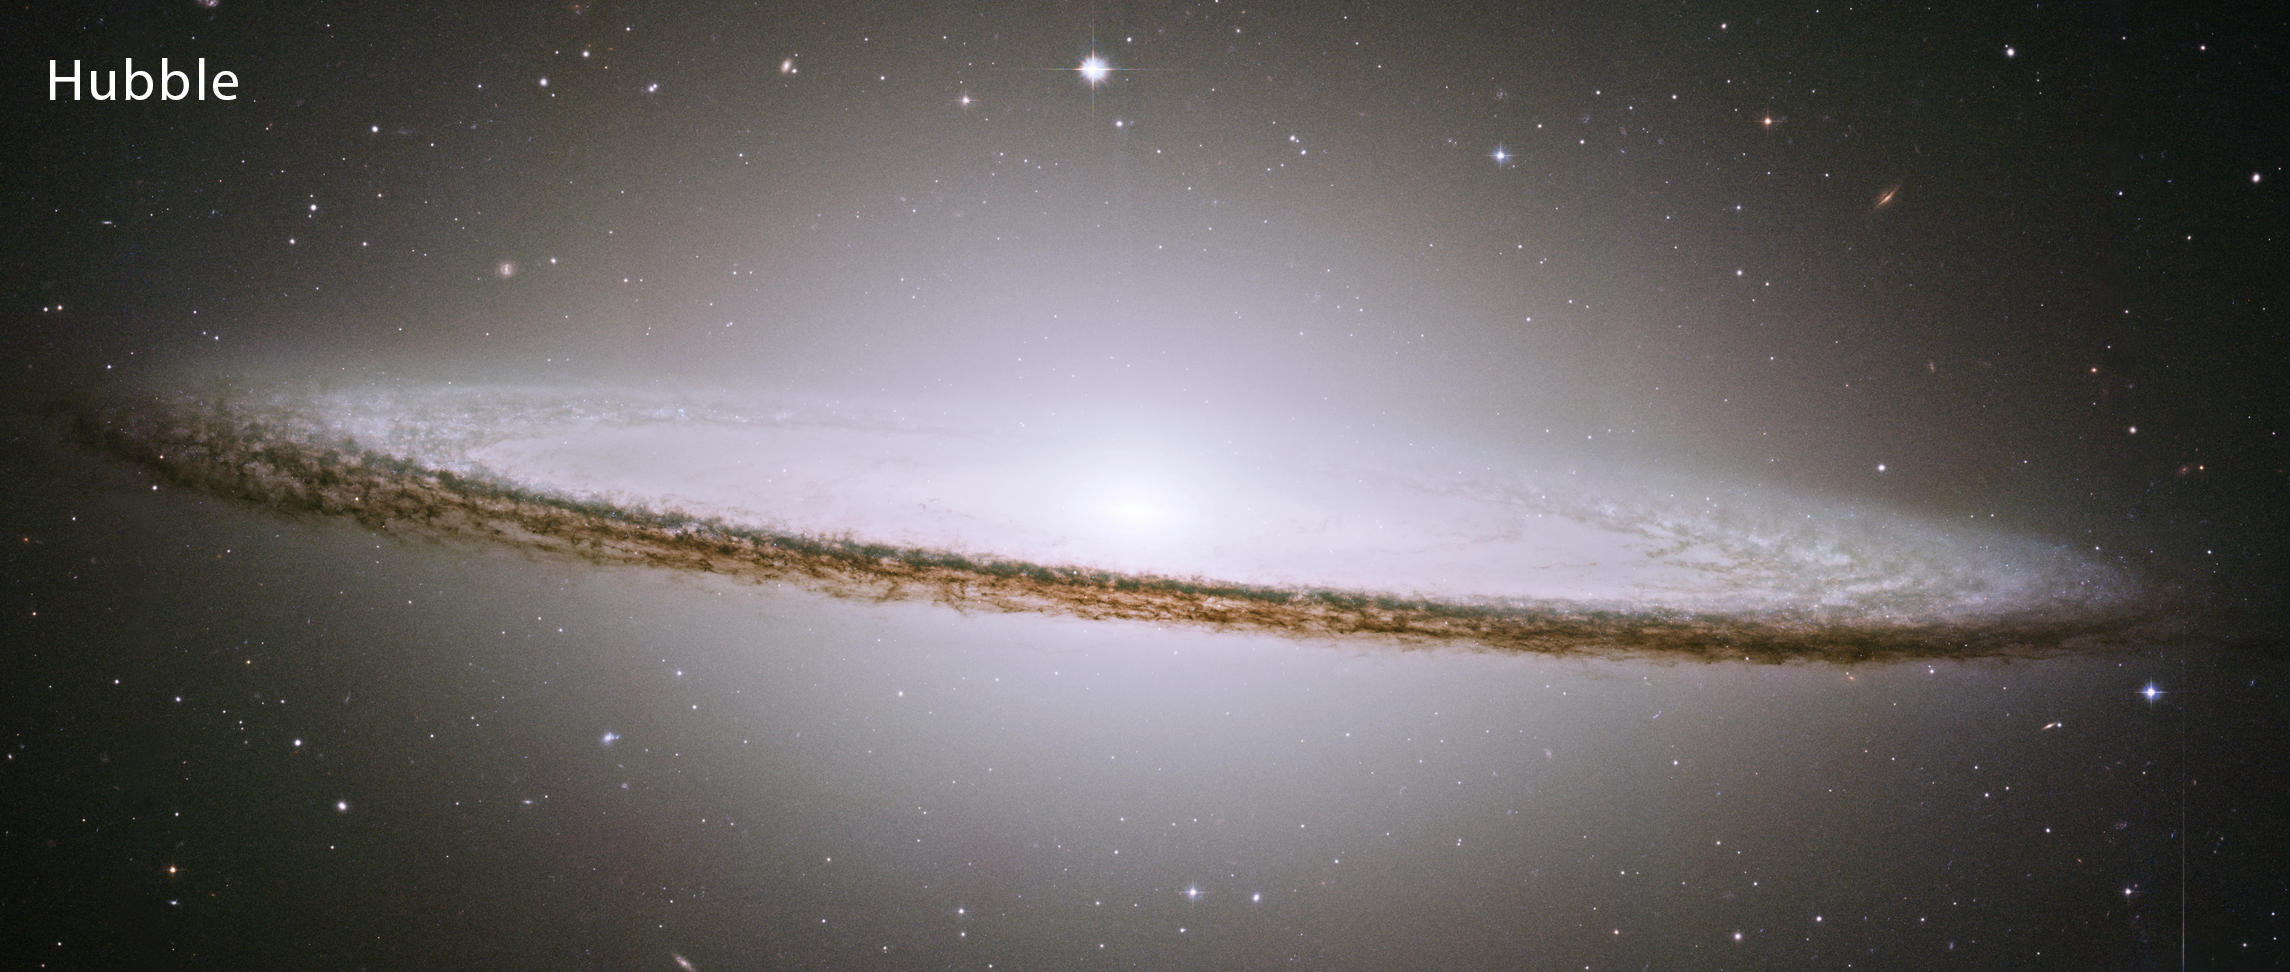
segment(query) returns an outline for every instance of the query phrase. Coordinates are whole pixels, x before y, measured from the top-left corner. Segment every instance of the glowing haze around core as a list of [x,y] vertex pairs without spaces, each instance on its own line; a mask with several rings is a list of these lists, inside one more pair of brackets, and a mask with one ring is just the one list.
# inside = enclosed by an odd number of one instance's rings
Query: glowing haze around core
[[[355,372],[415,382],[538,380],[660,392],[729,387],[767,395],[893,400],[949,416],[1006,415],[1057,423],[1086,454],[1095,428],[1220,447],[1292,435],[1360,467],[1412,474],[1418,448],[1557,457],[1848,507],[2020,530],[2115,557],[2125,527],[2086,486],[2124,437],[2111,408],[2061,408],[2086,392],[2081,358],[2105,343],[2097,330],[2057,341],[2051,322],[2096,320],[2107,290],[2087,258],[2106,225],[2068,205],[2031,227],[1990,204],[2036,207],[2089,190],[2098,170],[2060,156],[2044,124],[1999,130],[1978,119],[2012,107],[2011,65],[1970,58],[1943,75],[1880,56],[1856,90],[1774,114],[1725,80],[1756,66],[1706,45],[1708,25],[1644,31],[1599,11],[1559,11],[1525,29],[1515,14],[1462,10],[1411,13],[1125,12],[979,29],[909,20],[883,25],[693,16],[594,38],[576,17],[557,25],[560,61],[438,64],[470,90],[436,95],[417,116],[387,117],[388,91],[364,89],[353,107],[373,123],[311,137],[308,162],[357,157],[377,192],[322,194],[309,223],[280,228],[282,261],[229,260],[213,276],[259,277],[232,301],[230,341],[185,366],[241,372],[252,346],[283,374]],[[1959,146],[1949,168],[1916,169],[1924,145]],[[1915,82],[1931,106],[1897,109],[1882,94]],[[1095,51],[1111,69],[1100,85],[1075,70]],[[277,146],[282,171],[308,169]]]

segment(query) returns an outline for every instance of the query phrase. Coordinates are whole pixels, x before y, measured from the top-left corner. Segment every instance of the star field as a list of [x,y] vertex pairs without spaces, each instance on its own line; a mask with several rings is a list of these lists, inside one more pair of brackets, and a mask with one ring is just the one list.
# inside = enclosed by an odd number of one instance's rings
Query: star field
[[[617,968],[2071,968],[2282,965],[2290,831],[2269,759],[2285,714],[2285,200],[2279,14],[2197,7],[1301,3],[739,5],[263,5],[203,1],[25,11],[3,207],[20,245],[0,277],[10,405],[0,458],[0,636],[11,662],[0,693],[0,948],[22,967]],[[177,379],[220,401],[277,382],[799,392],[988,435],[985,414],[1092,427],[1232,430],[1272,442],[1315,434],[1411,477],[1508,450],[1801,495],[1837,518],[1899,514],[2025,535],[2148,581],[2187,623],[2134,649],[2000,662],[1757,665],[1408,650],[843,597],[278,512],[95,455],[72,425],[88,397]],[[162,57],[235,71],[237,101],[47,100],[46,64],[147,69]],[[1130,530],[1159,538],[1158,505],[1124,497]]]

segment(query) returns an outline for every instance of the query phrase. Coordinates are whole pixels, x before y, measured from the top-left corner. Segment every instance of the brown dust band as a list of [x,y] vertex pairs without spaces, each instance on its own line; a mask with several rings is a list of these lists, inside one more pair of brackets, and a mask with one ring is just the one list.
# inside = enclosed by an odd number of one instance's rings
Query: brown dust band
[[2152,611],[1988,618],[1972,622],[1871,624],[1801,613],[1717,614],[1651,610],[1594,610],[1560,604],[1472,603],[1366,592],[1257,586],[980,558],[942,551],[783,533],[543,494],[421,466],[344,443],[332,448],[192,400],[149,397],[71,409],[79,438],[104,452],[132,461],[171,483],[290,512],[346,516],[380,533],[475,539],[610,564],[647,566],[790,584],[837,597],[883,600],[927,599],[961,610],[1049,613],[1091,619],[1140,621],[1309,638],[1366,639],[1404,648],[1449,645],[1509,652],[1679,660],[1850,663],[1938,658],[2025,657],[2117,650],[2167,637],[2174,626]]

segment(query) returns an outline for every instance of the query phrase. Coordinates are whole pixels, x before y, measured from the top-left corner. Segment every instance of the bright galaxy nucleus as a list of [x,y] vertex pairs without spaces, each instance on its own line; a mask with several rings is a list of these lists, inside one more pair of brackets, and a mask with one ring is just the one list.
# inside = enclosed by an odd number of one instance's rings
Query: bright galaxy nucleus
[[2143,623],[2141,586],[2128,573],[2053,543],[1841,502],[1828,503],[1661,470],[1599,468],[1553,455],[1364,446],[1340,435],[1258,442],[1079,423],[1070,428],[932,410],[599,388],[378,386],[321,391],[242,386],[112,399],[80,410],[81,436],[179,483],[292,511],[346,515],[378,530],[478,538],[614,563],[716,573],[840,594],[931,598],[951,605],[1410,643],[1446,642],[1510,650],[1838,660],[2038,652],[2119,644]]

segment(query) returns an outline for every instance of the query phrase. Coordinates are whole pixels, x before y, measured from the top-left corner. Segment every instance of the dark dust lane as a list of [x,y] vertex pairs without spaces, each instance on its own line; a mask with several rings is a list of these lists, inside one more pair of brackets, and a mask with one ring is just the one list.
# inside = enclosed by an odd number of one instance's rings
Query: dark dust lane
[[1932,657],[2031,656],[2151,643],[2178,623],[2155,597],[2084,569],[2075,583],[2116,587],[2088,596],[1947,613],[1782,604],[1719,609],[1542,598],[1426,595],[1347,586],[1224,581],[1212,573],[1116,569],[873,538],[861,528],[831,532],[779,528],[719,513],[553,490],[466,465],[457,469],[414,446],[375,448],[373,427],[266,404],[252,405],[201,394],[119,397],[71,408],[78,437],[108,453],[138,463],[173,483],[298,514],[347,516],[379,532],[475,539],[606,563],[643,565],[794,584],[839,597],[930,600],[961,610],[1024,611],[1328,638],[1360,638],[1402,647],[1452,643],[1503,651],[1722,660],[1851,662]]

